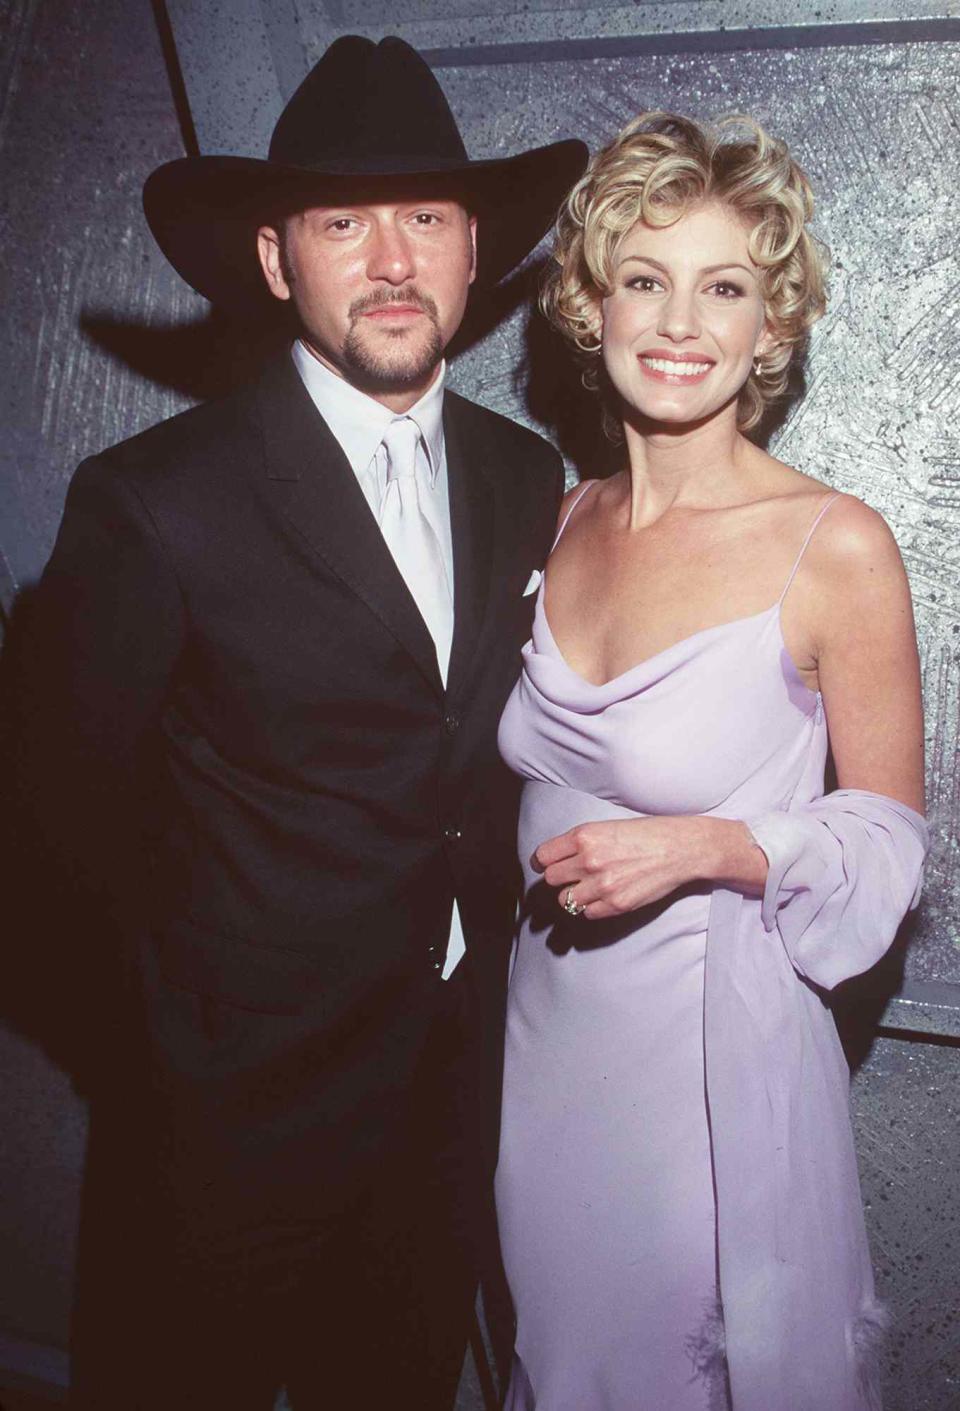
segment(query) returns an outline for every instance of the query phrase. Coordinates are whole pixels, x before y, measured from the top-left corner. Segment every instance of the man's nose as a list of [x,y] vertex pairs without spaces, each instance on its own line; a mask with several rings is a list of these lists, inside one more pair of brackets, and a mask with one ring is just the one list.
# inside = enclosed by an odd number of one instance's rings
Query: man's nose
[[416,272],[416,266],[411,245],[405,234],[393,222],[384,222],[375,230],[367,264],[367,275],[372,280],[382,280],[394,285],[400,285],[413,278]]
[[700,322],[693,291],[674,288],[669,293],[662,306],[657,331],[672,341],[681,341],[687,338],[697,336],[700,330]]

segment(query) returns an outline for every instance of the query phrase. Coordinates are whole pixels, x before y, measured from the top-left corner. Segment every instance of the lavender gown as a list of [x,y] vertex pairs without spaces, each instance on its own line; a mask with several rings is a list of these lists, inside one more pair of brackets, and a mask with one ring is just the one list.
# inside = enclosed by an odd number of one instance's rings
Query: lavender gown
[[505,1264],[518,1318],[515,1366],[506,1411],[718,1411],[729,1405],[718,1302],[716,1207],[704,1073],[704,971],[711,888],[694,885],[634,914],[604,923],[567,918],[528,860],[538,844],[581,822],[656,814],[699,814],[741,819],[787,807],[807,776],[822,774],[824,729],[821,699],[803,683],[782,641],[779,609],[810,537],[835,495],[817,513],[779,600],[765,611],[693,634],[602,685],[591,685],[564,662],[545,617],[542,586],[521,676],[502,717],[499,748],[508,764],[525,779],[518,837],[527,888],[509,990],[502,1133],[496,1192]]

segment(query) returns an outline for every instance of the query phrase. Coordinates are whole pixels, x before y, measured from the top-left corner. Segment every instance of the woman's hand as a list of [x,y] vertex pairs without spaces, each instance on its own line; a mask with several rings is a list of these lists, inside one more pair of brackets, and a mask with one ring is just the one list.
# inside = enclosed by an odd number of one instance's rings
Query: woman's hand
[[692,880],[720,881],[750,894],[761,894],[767,871],[767,860],[743,822],[694,816],[669,816],[585,823],[539,845],[532,861],[550,886],[559,889],[558,902],[568,911],[577,906],[588,919],[605,919],[654,903]]

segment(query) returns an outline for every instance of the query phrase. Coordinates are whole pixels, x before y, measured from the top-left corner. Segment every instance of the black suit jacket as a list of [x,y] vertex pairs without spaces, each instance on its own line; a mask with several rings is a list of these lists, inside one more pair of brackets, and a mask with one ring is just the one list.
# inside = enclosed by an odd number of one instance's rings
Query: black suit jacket
[[455,626],[447,691],[442,686],[431,640],[348,465],[285,354],[244,391],[174,418],[82,464],[71,485],[60,534],[38,593],[24,748],[28,796],[51,847],[141,950],[160,1085],[227,1151],[253,1131],[326,1134],[317,1159],[376,1147],[370,1135],[397,1105],[417,1063],[438,991],[454,894],[461,908],[468,951],[462,976],[485,1056],[477,1103],[494,1103],[504,985],[516,898],[515,815],[517,788],[495,750],[498,717],[516,676],[533,603],[524,588],[548,552],[563,481],[557,452],[527,430],[448,392],[444,409],[455,567]]

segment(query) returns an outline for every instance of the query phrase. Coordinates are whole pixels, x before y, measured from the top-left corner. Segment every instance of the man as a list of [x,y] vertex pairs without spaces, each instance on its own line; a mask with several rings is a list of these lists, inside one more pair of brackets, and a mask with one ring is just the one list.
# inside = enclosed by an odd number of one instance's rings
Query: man
[[188,412],[86,462],[73,480],[58,542],[38,593],[35,674],[27,698],[24,759],[44,762],[32,807],[74,870],[137,952],[159,1132],[152,1168],[162,1190],[144,1206],[155,1240],[128,1292],[137,1330],[126,1350],[137,1384],[84,1390],[89,1405],[269,1411],[282,1384],[295,1407],[449,1407],[455,1391],[477,1272],[473,1212],[495,1163],[499,1030],[513,912],[515,790],[496,753],[495,729],[530,621],[529,586],[548,550],[562,482],[558,455],[531,433],[444,390],[443,350],[461,321],[470,284],[501,278],[535,245],[586,158],[581,144],[567,141],[504,161],[470,162],[432,73],[403,41],[342,38],[327,51],[282,113],[266,159],[187,158],[156,171],[145,188],[145,211],[164,253],[197,290],[220,302],[274,300],[295,310],[300,338],[251,385],[222,401]]

